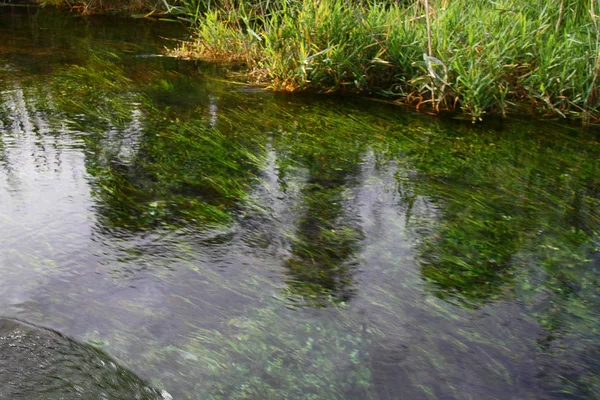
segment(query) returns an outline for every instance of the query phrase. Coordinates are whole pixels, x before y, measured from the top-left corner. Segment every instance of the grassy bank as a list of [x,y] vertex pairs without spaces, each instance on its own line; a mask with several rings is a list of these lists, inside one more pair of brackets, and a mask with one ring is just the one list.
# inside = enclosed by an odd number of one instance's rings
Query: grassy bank
[[377,93],[428,110],[455,110],[476,120],[489,113],[504,114],[515,112],[577,118],[596,122],[600,116],[600,37],[600,0],[429,0],[429,13],[424,0],[386,1],[326,0],[288,0],[273,2],[259,0],[251,2],[196,3],[181,7],[197,21],[194,40],[181,46],[177,51],[179,56],[246,63],[250,67],[251,77],[266,80],[273,89],[286,91],[305,90],[326,92],[341,91]]
[[50,4],[72,7],[86,13],[124,12],[153,15],[168,14],[189,22],[194,32],[193,39],[173,51],[177,56],[246,64],[249,68],[249,79],[267,84],[271,89],[283,91],[353,92],[375,94],[428,111],[450,110],[478,121],[486,114],[517,113],[580,119],[587,123],[600,121],[600,0],[219,0],[46,0]]

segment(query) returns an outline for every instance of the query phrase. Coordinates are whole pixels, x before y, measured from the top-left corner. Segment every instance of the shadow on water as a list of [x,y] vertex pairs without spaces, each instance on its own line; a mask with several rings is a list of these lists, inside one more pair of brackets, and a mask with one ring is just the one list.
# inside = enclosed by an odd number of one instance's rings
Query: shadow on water
[[[159,50],[174,27],[149,22],[74,18],[46,10],[26,10],[0,15],[0,222],[0,313],[48,326],[82,342],[93,342],[132,371],[181,399],[506,399],[595,398],[600,391],[599,339],[600,147],[597,134],[543,123],[504,121],[499,125],[475,126],[402,113],[396,108],[357,101],[277,95],[219,82],[223,74],[214,66],[146,56]],[[11,339],[38,340],[74,349],[75,359],[107,362],[103,353],[51,333],[5,321],[1,325]],[[111,382],[145,393],[143,383],[115,366],[117,378],[105,377]],[[18,362],[0,373],[19,378]],[[52,388],[43,381],[26,390]]]
[[166,392],[162,393],[150,387],[130,372],[119,366],[103,352],[92,346],[77,343],[55,332],[13,320],[0,318],[0,393],[0,398],[19,400],[47,400],[59,399],[63,400],[76,399],[165,400],[171,398]]
[[289,273],[289,294],[309,301],[314,305],[327,305],[330,301],[341,302],[349,301],[355,288],[354,275],[357,263],[356,255],[363,233],[356,218],[351,189],[356,183],[361,157],[366,147],[353,137],[348,140],[341,140],[336,126],[324,126],[321,133],[308,134],[300,129],[295,132],[293,141],[286,138],[274,144],[277,152],[290,155],[280,158],[281,164],[279,170],[281,180],[285,183],[286,163],[305,170],[304,182],[298,194],[299,202],[297,229],[291,240],[291,254],[286,263]]

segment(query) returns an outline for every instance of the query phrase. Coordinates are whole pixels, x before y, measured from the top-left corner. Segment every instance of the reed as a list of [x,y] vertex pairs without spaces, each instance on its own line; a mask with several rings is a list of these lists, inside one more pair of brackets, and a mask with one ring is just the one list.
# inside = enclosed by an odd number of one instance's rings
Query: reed
[[600,120],[600,0],[402,0],[46,0],[52,3],[78,8],[84,13],[122,11],[160,14],[166,13],[189,22],[194,32],[193,39],[173,51],[177,56],[247,64],[250,79],[266,82],[274,90],[292,91],[303,90],[323,92],[346,91],[380,95],[430,111],[454,110],[475,121],[488,114],[529,113],[594,122]]
[[266,77],[274,90],[348,91],[379,94],[429,110],[457,110],[476,121],[486,114],[529,113],[582,119],[587,122],[599,120],[600,98],[598,91],[600,68],[600,34],[596,0],[459,0],[397,1],[297,0],[275,1],[260,0],[251,2],[218,1],[207,7],[190,7],[190,14],[201,22],[196,25],[194,39],[177,50],[178,55],[245,62],[256,76]]

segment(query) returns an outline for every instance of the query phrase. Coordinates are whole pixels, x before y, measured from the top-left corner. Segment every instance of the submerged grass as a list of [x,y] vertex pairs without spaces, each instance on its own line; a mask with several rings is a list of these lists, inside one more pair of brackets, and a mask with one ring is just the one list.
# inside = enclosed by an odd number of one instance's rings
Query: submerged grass
[[[214,80],[191,80],[179,71],[156,71],[159,60],[124,59],[96,51],[87,62],[32,79],[27,89],[30,115],[39,115],[54,135],[73,135],[79,140],[94,199],[93,215],[103,237],[166,238],[161,240],[120,242],[114,261],[93,269],[110,272],[119,289],[134,282],[123,277],[133,274],[141,283],[151,273],[158,288],[107,302],[97,301],[85,312],[111,327],[89,335],[126,362],[133,349],[141,349],[128,364],[157,378],[177,398],[235,399],[397,399],[400,392],[404,398],[485,398],[499,392],[524,398],[594,398],[600,387],[597,364],[599,323],[598,256],[600,150],[593,134],[566,135],[543,126],[508,122],[500,133],[481,126],[389,114],[384,107],[369,109],[331,101],[304,103],[214,85]],[[70,283],[82,297],[60,295],[50,303],[65,326],[86,297],[105,289]],[[3,92],[2,126],[15,128],[13,107],[19,91]],[[10,151],[4,162],[9,171],[20,165]],[[27,253],[22,259],[39,268],[41,257]],[[8,146],[18,133],[2,135]],[[170,334],[156,328],[168,320]],[[487,385],[471,383],[472,372]],[[143,326],[129,322],[144,318]]]
[[[594,0],[501,0],[494,2],[483,0],[431,0],[428,14],[422,3],[414,1],[392,2],[382,1],[360,2],[345,0],[289,0],[276,2],[247,2],[214,4],[201,14],[199,6],[189,11],[200,21],[195,28],[196,37],[192,42],[181,45],[175,52],[179,56],[245,62],[260,78],[267,77],[271,88],[284,91],[307,90],[324,92],[339,91],[368,92],[389,96],[399,101],[432,110],[457,110],[475,120],[489,113],[525,112],[595,121],[600,117],[599,75],[600,71],[599,4]],[[428,32],[425,15],[430,15],[431,53],[428,49]]]

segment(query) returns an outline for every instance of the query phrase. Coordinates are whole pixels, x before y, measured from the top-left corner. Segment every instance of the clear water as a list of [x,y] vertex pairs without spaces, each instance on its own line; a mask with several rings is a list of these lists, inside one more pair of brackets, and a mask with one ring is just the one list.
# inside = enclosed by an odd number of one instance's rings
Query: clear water
[[[48,387],[47,373],[28,374],[24,391],[15,389],[24,378],[17,365],[28,365],[27,351],[70,362],[56,364],[86,399],[106,398],[106,384],[85,372],[73,378],[69,368],[86,372],[98,362],[80,355],[100,349],[99,358],[119,365],[112,396],[125,399],[166,389],[175,399],[589,399],[600,397],[600,239],[600,146],[598,130],[534,121],[504,120],[478,125],[420,115],[370,100],[278,95],[227,82],[225,72],[214,66],[153,56],[187,33],[175,23],[140,20],[84,18],[47,9],[1,6],[0,17],[0,317],[5,317],[0,345],[0,397],[28,399],[27,388],[60,398],[65,387]],[[8,353],[2,345],[18,344],[18,329],[43,333],[22,345],[23,353]],[[51,332],[15,323],[14,318],[58,331],[76,342]],[[62,345],[44,346],[48,337],[60,337]]]

